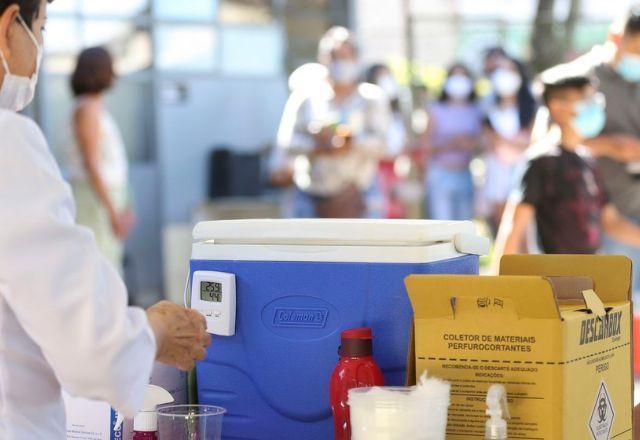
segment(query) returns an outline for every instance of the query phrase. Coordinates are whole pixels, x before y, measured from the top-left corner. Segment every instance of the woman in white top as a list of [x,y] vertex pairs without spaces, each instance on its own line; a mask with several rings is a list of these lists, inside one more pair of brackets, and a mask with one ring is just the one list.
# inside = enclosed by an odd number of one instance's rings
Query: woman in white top
[[67,439],[62,389],[76,396],[106,401],[129,418],[133,417],[141,406],[149,380],[154,359],[188,370],[193,367],[195,359],[203,359],[211,337],[205,332],[206,322],[199,313],[165,302],[159,303],[146,311],[128,306],[126,289],[117,273],[98,251],[93,235],[74,222],[75,206],[69,187],[64,181],[42,133],[34,122],[16,113],[24,109],[34,97],[41,59],[47,0],[0,0],[0,440],[62,440]]
[[76,99],[73,117],[74,140],[66,155],[66,161],[68,176],[72,186],[77,206],[77,223],[88,227],[94,232],[100,250],[114,266],[122,272],[123,242],[134,223],[133,215],[129,208],[128,193],[128,163],[124,144],[119,128],[104,104],[104,95],[111,87],[115,78],[112,56],[102,47],[85,49],[79,56],[76,68],[71,79],[71,87]]
[[531,131],[536,110],[536,104],[530,89],[529,79],[524,65],[515,59],[504,58],[497,62],[497,66],[490,78],[493,90],[492,99],[486,111],[485,122],[489,151],[484,158],[486,166],[486,176],[483,191],[484,201],[488,205],[487,220],[496,234],[509,194],[517,184],[517,168],[531,140]]

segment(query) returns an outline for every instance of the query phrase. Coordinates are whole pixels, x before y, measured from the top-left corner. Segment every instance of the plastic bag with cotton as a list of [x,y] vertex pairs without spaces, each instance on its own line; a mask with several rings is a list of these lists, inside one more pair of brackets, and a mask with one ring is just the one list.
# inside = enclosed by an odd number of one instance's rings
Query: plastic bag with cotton
[[425,371],[415,387],[380,387],[352,389],[349,393],[349,403],[351,410],[352,440],[445,440],[448,408],[450,403],[450,383],[434,378],[428,378]]

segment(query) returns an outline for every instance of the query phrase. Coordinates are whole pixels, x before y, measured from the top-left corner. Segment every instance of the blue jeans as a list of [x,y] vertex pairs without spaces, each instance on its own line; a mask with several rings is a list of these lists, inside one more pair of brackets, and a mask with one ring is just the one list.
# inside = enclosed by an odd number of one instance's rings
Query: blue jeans
[[428,217],[437,220],[470,220],[474,218],[474,187],[471,173],[468,169],[458,170],[451,170],[437,166],[433,166],[429,169],[426,181],[427,185],[427,197]]
[[316,212],[314,202],[311,196],[296,187],[294,196],[293,207],[293,218],[303,219],[316,218]]
[[640,294],[640,249],[636,247],[624,244],[615,240],[611,237],[605,236],[603,243],[602,250],[605,254],[624,255],[631,258],[633,264],[632,273],[633,278],[632,283],[632,289],[634,296],[638,297]]

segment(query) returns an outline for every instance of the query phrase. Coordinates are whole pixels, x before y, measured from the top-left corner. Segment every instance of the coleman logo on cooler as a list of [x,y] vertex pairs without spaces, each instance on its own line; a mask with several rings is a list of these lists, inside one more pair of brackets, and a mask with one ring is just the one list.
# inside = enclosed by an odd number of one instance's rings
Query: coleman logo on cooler
[[329,310],[322,308],[276,308],[273,324],[274,326],[285,327],[299,327],[322,328],[326,326]]
[[590,431],[594,440],[608,440],[613,423],[615,414],[605,382],[603,381],[600,386],[589,422]]

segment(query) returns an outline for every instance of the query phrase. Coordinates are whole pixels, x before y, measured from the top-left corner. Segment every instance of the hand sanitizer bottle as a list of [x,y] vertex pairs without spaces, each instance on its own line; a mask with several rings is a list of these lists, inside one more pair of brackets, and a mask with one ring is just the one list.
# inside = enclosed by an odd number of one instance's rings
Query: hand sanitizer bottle
[[134,427],[133,440],[158,440],[157,432],[158,428],[157,420],[156,407],[159,405],[173,402],[174,400],[170,393],[162,388],[154,385],[149,385],[147,391],[143,404],[141,409],[134,419]]
[[486,421],[485,436],[485,440],[507,440],[507,423],[503,416],[508,420],[510,417],[508,409],[507,394],[504,385],[500,384],[494,384],[489,388],[486,399],[487,408],[486,413],[490,418]]
[[[144,400],[140,410],[134,419],[134,428],[132,440],[158,440],[158,429],[156,407],[161,404],[172,403],[174,400],[171,394],[163,388],[153,385],[148,385]],[[119,414],[116,429],[122,425],[123,419]]]

